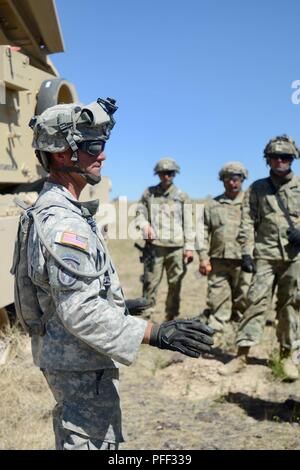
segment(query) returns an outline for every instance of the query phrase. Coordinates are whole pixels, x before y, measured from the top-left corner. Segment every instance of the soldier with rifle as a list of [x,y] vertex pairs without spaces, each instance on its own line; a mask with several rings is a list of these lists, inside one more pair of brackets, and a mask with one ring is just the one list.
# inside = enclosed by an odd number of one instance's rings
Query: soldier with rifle
[[161,281],[164,269],[166,269],[168,284],[168,291],[165,310],[166,320],[170,320],[179,315],[181,282],[186,272],[186,265],[193,260],[194,240],[194,234],[192,228],[192,205],[188,195],[176,187],[173,182],[175,176],[180,170],[178,165],[172,158],[163,158],[155,165],[154,174],[159,176],[160,181],[158,185],[147,187],[139,203],[136,215],[136,225],[142,232],[145,243],[141,260],[144,264],[143,287],[143,296],[147,298],[153,307],[156,303],[156,299],[158,287]]

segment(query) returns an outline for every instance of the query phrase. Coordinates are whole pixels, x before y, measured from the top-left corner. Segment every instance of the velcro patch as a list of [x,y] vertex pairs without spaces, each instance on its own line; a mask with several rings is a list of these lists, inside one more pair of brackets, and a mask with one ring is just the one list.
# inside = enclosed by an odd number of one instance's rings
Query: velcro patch
[[88,247],[88,238],[82,236],[72,232],[61,232],[56,235],[56,237],[55,241],[63,245],[71,246],[79,249],[85,251],[87,251]]
[[[74,285],[77,279],[77,278],[74,274],[69,272],[62,267],[60,267],[58,273],[58,279],[61,284],[66,287],[70,287]],[[78,269],[80,262],[78,259],[70,256],[66,256],[62,258],[65,263],[69,266],[74,269]]]

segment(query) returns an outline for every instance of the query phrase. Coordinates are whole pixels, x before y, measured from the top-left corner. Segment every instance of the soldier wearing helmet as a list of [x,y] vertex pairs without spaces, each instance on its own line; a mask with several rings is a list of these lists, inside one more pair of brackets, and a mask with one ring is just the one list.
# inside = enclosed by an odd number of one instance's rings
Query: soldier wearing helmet
[[85,107],[78,104],[62,104],[49,108],[39,116],[34,116],[28,125],[33,129],[34,134],[33,143],[38,159],[46,171],[49,171],[52,155],[58,153],[62,153],[66,151],[71,151],[71,165],[63,165],[59,166],[59,171],[71,173],[79,173],[91,184],[95,184],[101,180],[100,175],[90,178],[90,174],[81,168],[79,160],[79,151],[86,151],[91,155],[100,155],[104,150],[105,144],[115,123],[112,114],[116,109],[114,100],[104,100],[99,98],[98,100]]
[[154,170],[154,174],[157,175],[162,174],[166,172],[173,172],[173,176],[174,178],[175,174],[180,173],[180,168],[178,164],[173,159],[169,158],[163,158],[155,165]]
[[293,362],[293,353],[299,343],[300,331],[300,296],[299,283],[300,261],[300,179],[291,171],[292,162],[299,157],[299,151],[294,140],[284,134],[270,140],[264,150],[264,157],[270,169],[270,173],[268,177],[254,182],[248,190],[244,200],[242,221],[239,239],[242,249],[242,270],[255,273],[249,290],[247,307],[237,333],[238,356],[220,371],[225,375],[237,372],[246,366],[250,347],[260,343],[272,295],[277,285],[277,303],[276,307],[278,323],[277,328],[277,337],[280,344],[280,354],[283,370],[287,379],[294,380],[298,379],[299,375],[298,365]]
[[143,280],[143,294],[155,307],[158,287],[162,278],[164,267],[166,271],[168,284],[168,291],[165,308],[166,320],[170,320],[179,315],[180,303],[180,292],[182,280],[186,272],[186,265],[193,260],[194,240],[194,234],[192,228],[192,218],[187,216],[188,212],[192,207],[188,195],[176,187],[173,181],[176,174],[180,172],[179,166],[172,158],[163,158],[154,166],[154,174],[159,176],[160,184],[148,187],[143,194],[136,213],[136,227],[142,231],[143,237],[152,250],[153,260],[151,267],[145,265]]
[[49,171],[49,176],[35,204],[26,210],[20,222],[12,271],[15,275],[16,310],[22,324],[32,337],[32,351],[35,364],[42,370],[57,403],[53,413],[53,421],[57,449],[78,450],[116,449],[123,438],[118,387],[118,373],[119,363],[127,365],[132,363],[142,342],[163,349],[170,349],[194,357],[199,357],[201,351],[210,351],[212,330],[193,320],[176,321],[158,325],[130,315],[129,304],[125,302],[119,280],[102,236],[93,217],[97,209],[98,201],[78,202],[80,194],[87,183],[93,184],[99,181],[102,163],[106,159],[103,151],[114,123],[113,114],[116,109],[114,99],[98,100],[85,107],[78,104],[58,105],[45,110],[40,116],[35,116],[30,122],[34,135],[33,145],[44,168]]
[[237,321],[242,317],[246,304],[247,294],[251,278],[250,274],[241,271],[241,247],[237,240],[241,219],[241,211],[244,194],[242,190],[242,183],[248,176],[248,172],[242,163],[233,161],[225,164],[219,172],[219,178],[223,183],[225,189],[224,193],[212,199],[207,200],[204,211],[204,241],[198,245],[202,247],[198,251],[200,261],[199,270],[202,275],[208,276],[208,293],[207,308],[204,313],[208,318],[208,323],[217,333],[215,337],[215,344],[221,345],[225,325],[231,320]]

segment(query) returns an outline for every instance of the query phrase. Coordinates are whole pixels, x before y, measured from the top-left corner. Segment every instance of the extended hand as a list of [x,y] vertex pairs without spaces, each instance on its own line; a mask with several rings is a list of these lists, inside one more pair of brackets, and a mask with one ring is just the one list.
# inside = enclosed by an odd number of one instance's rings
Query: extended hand
[[210,352],[213,344],[212,334],[214,334],[214,330],[195,319],[189,320],[174,320],[163,323],[160,325],[154,324],[151,332],[149,344],[158,348],[181,352],[181,353],[191,357],[198,358],[201,353]]

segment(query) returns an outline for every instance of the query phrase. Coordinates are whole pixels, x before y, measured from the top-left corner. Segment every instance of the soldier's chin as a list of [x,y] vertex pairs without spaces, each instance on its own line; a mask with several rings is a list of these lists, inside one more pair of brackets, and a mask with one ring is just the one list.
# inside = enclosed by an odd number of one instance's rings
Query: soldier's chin
[[101,176],[101,167],[97,167],[93,168],[93,169],[91,173],[94,177],[98,177]]
[[291,171],[291,167],[290,167],[286,169],[280,168],[273,169],[273,171],[276,175],[281,176],[286,174],[290,172]]

